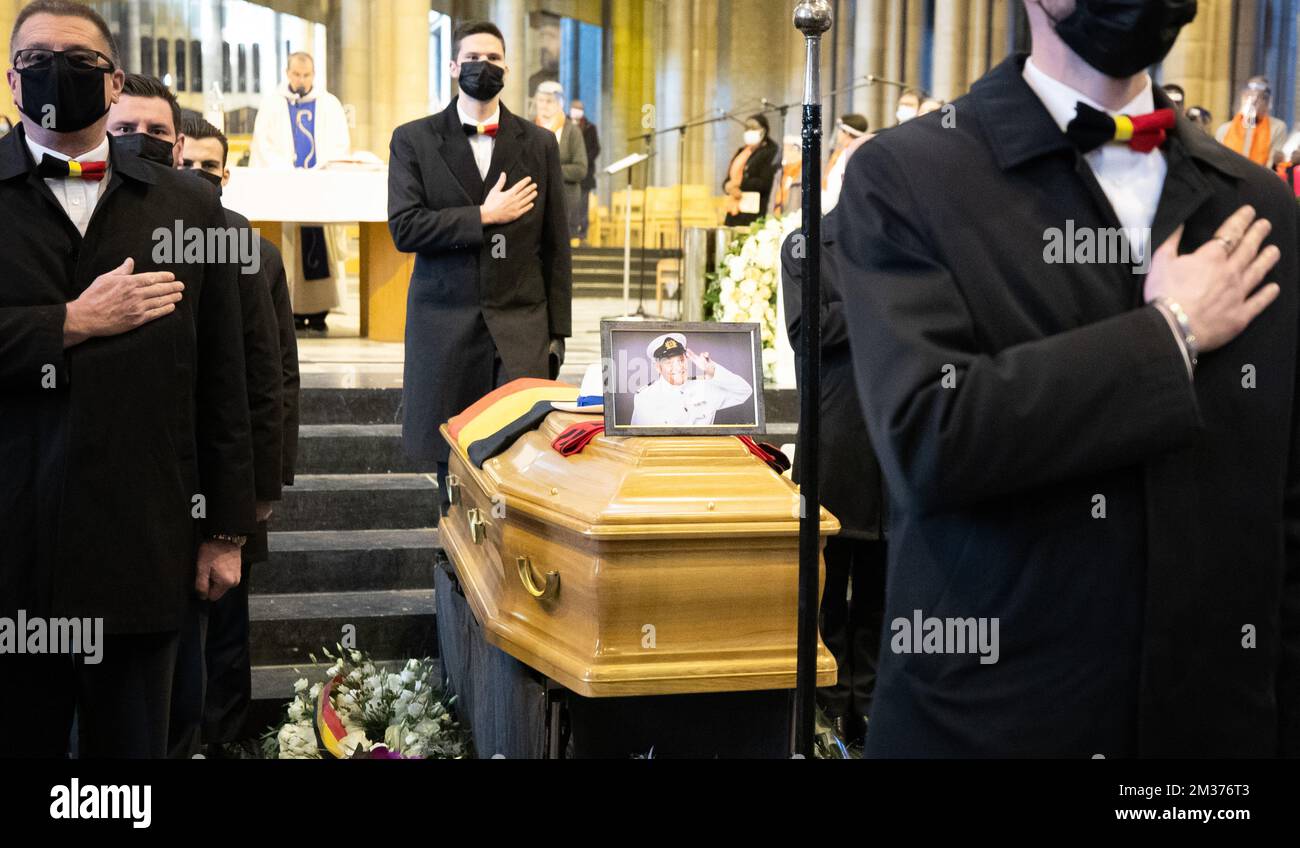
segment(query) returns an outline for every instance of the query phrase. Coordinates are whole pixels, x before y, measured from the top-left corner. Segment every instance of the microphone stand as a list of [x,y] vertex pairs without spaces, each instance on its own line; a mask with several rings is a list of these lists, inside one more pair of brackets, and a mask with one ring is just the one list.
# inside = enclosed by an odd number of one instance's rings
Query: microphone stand
[[801,302],[803,355],[799,385],[801,407],[798,450],[801,465],[796,684],[794,721],[795,755],[812,758],[815,727],[815,700],[818,633],[818,601],[821,551],[819,457],[820,450],[821,342],[820,306],[821,206],[820,185],[822,122],[820,83],[821,37],[832,27],[832,12],[829,0],[801,0],[794,11],[794,25],[806,39],[805,93],[803,102],[802,233],[804,238],[803,281]]

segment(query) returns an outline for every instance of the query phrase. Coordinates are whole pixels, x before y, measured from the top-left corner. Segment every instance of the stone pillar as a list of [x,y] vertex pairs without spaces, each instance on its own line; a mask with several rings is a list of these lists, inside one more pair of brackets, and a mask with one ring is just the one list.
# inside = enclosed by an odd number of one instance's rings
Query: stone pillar
[[[659,124],[655,87],[653,32],[653,4],[648,0],[609,0],[605,8],[606,33],[604,78],[607,82],[604,110],[607,125],[602,128],[602,157],[607,163],[611,163],[641,149],[639,144],[626,140]],[[612,190],[622,190],[626,185],[626,174],[618,174],[608,182]],[[635,179],[639,186],[641,179],[639,171]]]
[[1196,19],[1183,30],[1173,50],[1162,65],[1162,81],[1168,83],[1177,83],[1183,87],[1187,95],[1186,106],[1201,105],[1211,110],[1216,125],[1229,119],[1235,110],[1235,94],[1231,89],[1233,21],[1232,0],[1202,0]]
[[491,0],[489,18],[501,31],[507,46],[506,55],[510,71],[505,78],[505,87],[501,96],[506,108],[522,116],[527,116],[526,108],[532,92],[528,91],[528,70],[526,62],[528,42],[527,4],[521,0]]
[[[25,4],[25,0],[0,0],[0,38],[5,43],[4,64],[5,68],[9,67],[12,54],[12,49],[9,43],[10,34],[20,8]],[[0,89],[0,114],[6,115],[16,125],[20,117],[11,95],[9,87],[6,82]]]
[[[870,75],[887,76],[884,61],[889,0],[858,0],[854,22],[855,33],[854,38],[853,75],[860,80]],[[877,84],[855,90],[852,100],[853,110],[866,116],[873,131],[886,126],[886,114],[892,115],[892,109],[885,111],[885,88]]]
[[342,0],[338,17],[341,79],[335,80],[333,93],[355,113],[356,125],[352,130],[352,145],[355,150],[368,150],[386,160],[392,131],[401,124],[427,114],[429,78],[428,65],[428,0],[389,0],[381,5],[359,0]]

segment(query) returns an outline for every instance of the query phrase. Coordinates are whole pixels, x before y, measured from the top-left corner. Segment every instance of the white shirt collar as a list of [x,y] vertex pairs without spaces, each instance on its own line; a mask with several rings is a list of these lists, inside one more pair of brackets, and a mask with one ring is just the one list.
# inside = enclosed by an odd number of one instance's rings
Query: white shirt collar
[[72,160],[80,162],[85,161],[106,161],[109,157],[109,143],[107,134],[95,148],[79,155],[71,157],[45,147],[34,141],[28,134],[24,133],[24,137],[35,162],[39,164],[42,158],[46,155],[66,161]]
[[[480,123],[479,121],[469,116],[464,110],[461,100],[457,98],[457,111],[460,119],[463,124],[467,124],[476,125]],[[486,120],[481,122],[486,125],[490,125],[495,123],[499,124],[500,116],[500,107],[498,102],[498,107],[494,113]]]
[[1147,75],[1143,88],[1136,97],[1119,110],[1109,110],[1086,95],[1046,74],[1029,58],[1024,65],[1023,78],[1040,99],[1063,132],[1076,115],[1078,102],[1083,102],[1094,108],[1112,115],[1124,114],[1135,115],[1149,113],[1155,109],[1151,78]]

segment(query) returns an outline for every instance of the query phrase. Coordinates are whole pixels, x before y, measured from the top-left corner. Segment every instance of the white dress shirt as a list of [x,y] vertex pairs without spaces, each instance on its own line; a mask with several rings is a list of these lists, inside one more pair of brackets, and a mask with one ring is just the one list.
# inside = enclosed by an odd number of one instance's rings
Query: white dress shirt
[[[1123,144],[1104,144],[1084,156],[1123,227],[1131,231],[1137,228],[1143,235],[1138,240],[1130,240],[1130,251],[1140,262],[1145,256],[1145,251],[1159,246],[1150,246],[1150,229],[1154,220],[1168,169],[1164,153],[1158,148],[1148,153],[1136,151]],[[1151,112],[1155,109],[1151,79],[1147,77],[1142,91],[1120,110],[1109,110],[1082,93],[1044,73],[1030,58],[1024,65],[1023,78],[1040,99],[1063,132],[1077,114],[1077,105],[1081,101],[1110,115],[1137,115]],[[1178,345],[1190,378],[1194,370],[1189,352],[1175,318],[1166,306],[1160,304],[1159,309],[1166,319]]]
[[[109,176],[106,172],[103,179],[98,181],[75,178],[47,178],[45,182],[80,233],[84,236],[98,200],[102,186],[106,185]],[[109,143],[107,135],[96,148],[75,157],[70,157],[42,146],[27,136],[25,137],[33,158],[38,164],[45,155],[66,161],[105,161],[109,159]]]
[[[1146,233],[1153,223],[1168,168],[1163,152],[1159,148],[1146,154],[1136,151],[1123,144],[1105,144],[1085,156],[1122,226],[1127,229],[1135,228]],[[1077,104],[1081,101],[1112,116],[1121,114],[1136,115],[1152,112],[1155,108],[1151,80],[1147,77],[1143,90],[1119,111],[1106,109],[1084,94],[1049,76],[1036,66],[1031,58],[1025,62],[1023,78],[1038,96],[1063,132],[1076,115]],[[1146,244],[1132,244],[1131,248],[1142,257]]]
[[[481,177],[485,182],[489,170],[495,139],[494,137],[482,134],[467,137],[468,139]],[[480,123],[487,125],[499,123],[500,117],[500,108],[486,120],[481,122],[467,115],[463,109],[461,101],[457,100],[457,109],[460,120],[463,124],[476,125]]]

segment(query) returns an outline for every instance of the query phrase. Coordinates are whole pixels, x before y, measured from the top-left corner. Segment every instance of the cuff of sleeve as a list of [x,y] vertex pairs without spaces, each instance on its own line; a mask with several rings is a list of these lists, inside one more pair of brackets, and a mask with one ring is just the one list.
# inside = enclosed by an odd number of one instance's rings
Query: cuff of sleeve
[[1168,326],[1174,337],[1184,362],[1189,379],[1194,379],[1194,368],[1187,344],[1177,320],[1170,310],[1162,303],[1153,301],[1152,305],[1156,308],[1165,319]]

